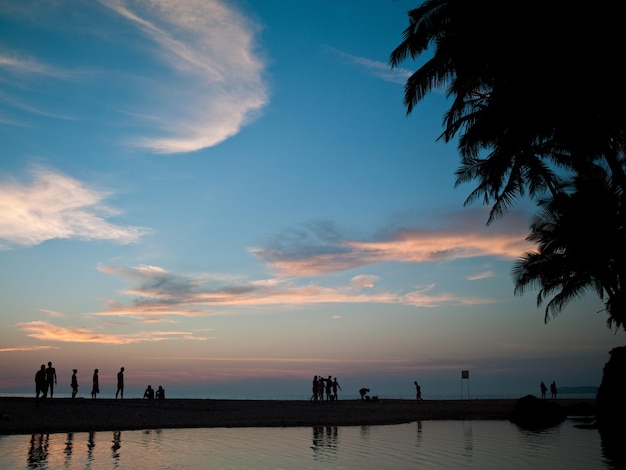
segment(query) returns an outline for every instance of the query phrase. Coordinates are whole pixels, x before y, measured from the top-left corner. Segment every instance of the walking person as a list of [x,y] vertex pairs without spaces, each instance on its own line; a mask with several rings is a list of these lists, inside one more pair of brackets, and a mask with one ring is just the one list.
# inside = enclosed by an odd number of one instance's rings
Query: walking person
[[95,368],[92,380],[92,388],[91,395],[92,399],[95,399],[98,392],[99,393],[100,392],[99,387],[99,375],[98,377],[99,370]]
[[77,375],[77,369],[73,369],[73,373],[71,378],[72,398],[72,399],[76,398],[77,393],[78,389],[78,385],[77,378],[76,373]]
[[49,391],[50,397],[51,398],[53,397],[54,387],[55,384],[57,384],[57,377],[55,368],[53,367],[51,362],[48,362],[48,366],[46,370],[46,379],[47,387]]
[[116,399],[118,398],[118,394],[120,394],[120,398],[123,399],[124,383],[124,367],[121,367],[120,371],[117,374],[117,388],[115,397]]
[[311,400],[315,402],[318,402],[318,387],[319,389],[318,377],[319,376],[315,375],[312,382],[312,393]]
[[423,399],[421,395],[421,387],[416,380],[414,383],[416,390],[416,400],[419,401],[423,401]]
[[340,384],[339,386],[336,376],[333,380],[332,385],[333,393],[335,401],[336,400],[338,400],[338,390],[341,390]]

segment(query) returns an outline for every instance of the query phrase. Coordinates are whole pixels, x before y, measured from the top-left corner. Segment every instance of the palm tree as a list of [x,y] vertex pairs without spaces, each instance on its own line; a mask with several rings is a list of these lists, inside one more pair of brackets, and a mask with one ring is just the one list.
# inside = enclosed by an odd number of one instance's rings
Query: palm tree
[[[527,195],[536,200],[542,210],[531,227],[530,240],[537,243],[539,251],[526,254],[515,268],[516,294],[530,287],[540,287],[538,304],[555,295],[547,303],[545,320],[557,313],[573,299],[592,289],[604,300],[609,325],[625,325],[626,297],[623,284],[626,274],[624,195],[626,191],[626,92],[621,71],[626,42],[622,36],[621,13],[617,3],[573,4],[535,0],[508,2],[485,0],[428,0],[409,13],[409,25],[403,33],[403,40],[390,56],[391,67],[396,67],[409,58],[415,59],[433,48],[432,55],[406,82],[403,96],[408,115],[429,92],[444,87],[452,104],[444,116],[444,130],[439,138],[449,142],[457,136],[461,163],[456,173],[457,185],[475,180],[478,184],[466,199],[466,205],[481,200],[485,205],[493,204],[487,224],[505,214],[518,198]],[[589,227],[603,227],[590,233]]]
[[480,0],[427,0],[419,7],[409,12],[409,25],[403,33],[403,40],[390,56],[391,67],[396,67],[409,58],[415,59],[434,47],[433,55],[406,81],[404,99],[408,115],[429,92],[445,87],[452,103],[444,118],[444,131],[439,138],[449,142],[458,134],[461,165],[457,171],[457,185],[476,179],[479,184],[466,200],[467,205],[481,198],[485,204],[494,203],[488,223],[505,213],[518,197],[527,194],[534,198],[557,194],[562,183],[557,174],[584,172],[589,165],[604,161],[611,170],[615,183],[626,191],[626,174],[624,170],[624,131],[626,127],[626,94],[623,90],[620,60],[624,50],[617,7],[607,4],[575,6],[532,0],[521,3]]
[[621,192],[613,187],[605,171],[596,166],[595,172],[578,177],[557,196],[540,202],[541,210],[535,217],[528,240],[536,244],[537,250],[524,254],[515,264],[512,271],[516,294],[523,294],[528,288],[538,288],[537,305],[546,304],[544,322],[555,316],[571,301],[581,297],[590,290],[604,300],[608,326],[626,329],[626,320],[623,296],[625,276],[624,263],[625,237],[623,219],[624,200]]

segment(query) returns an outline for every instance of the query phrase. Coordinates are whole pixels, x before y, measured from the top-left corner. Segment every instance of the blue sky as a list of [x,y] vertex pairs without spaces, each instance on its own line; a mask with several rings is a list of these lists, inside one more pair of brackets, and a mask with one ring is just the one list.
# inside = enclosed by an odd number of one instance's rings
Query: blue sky
[[364,385],[380,396],[413,396],[413,380],[420,380],[424,394],[461,394],[461,370],[470,370],[471,391],[477,394],[538,394],[538,382],[556,380],[559,385],[598,385],[610,348],[623,344],[623,335],[607,329],[601,302],[593,297],[581,299],[545,326],[533,292],[516,298],[510,274],[515,258],[531,247],[525,242],[532,206],[524,204],[487,228],[488,207],[462,205],[473,185],[453,186],[459,160],[454,143],[437,142],[447,104],[444,93],[433,93],[407,117],[402,103],[403,83],[419,61],[391,71],[387,60],[407,24],[406,12],[418,3],[401,0],[374,2],[224,1],[59,1],[5,1],[0,11],[0,134],[3,144],[0,166],[0,393],[30,392],[38,365],[53,361],[64,385],[76,367],[86,397],[93,368],[99,368],[103,397],[115,394],[115,373],[125,365],[129,393],[139,396],[147,384],[162,384],[171,395],[218,397],[309,397],[312,375],[337,376],[347,397]]

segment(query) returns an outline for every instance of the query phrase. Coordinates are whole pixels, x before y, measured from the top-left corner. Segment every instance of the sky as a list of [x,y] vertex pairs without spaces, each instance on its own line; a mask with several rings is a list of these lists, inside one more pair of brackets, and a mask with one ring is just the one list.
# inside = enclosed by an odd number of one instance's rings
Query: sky
[[565,386],[599,385],[611,349],[624,344],[623,333],[608,329],[601,301],[590,293],[544,325],[544,310],[536,306],[536,291],[515,296],[511,273],[515,260],[532,247],[525,240],[534,207],[524,200],[504,217],[487,226],[488,206],[463,204],[475,184],[454,185],[459,158],[455,143],[438,140],[449,103],[443,90],[428,95],[408,117],[402,102],[404,82],[424,58],[392,70],[387,62],[408,23],[407,12],[420,2],[403,0],[361,1],[199,0],[3,0],[0,15],[0,394],[34,393],[34,373],[50,360],[59,375],[55,395],[70,394],[71,369],[78,368],[79,396],[89,397],[92,371],[99,368],[101,397],[114,397],[116,372],[125,366],[126,397],[141,396],[147,384],[164,386],[169,396],[217,398],[310,398],[313,375],[338,377],[342,398],[356,397],[361,386],[382,398],[414,397],[414,380],[421,384],[423,397],[539,394],[539,381]]

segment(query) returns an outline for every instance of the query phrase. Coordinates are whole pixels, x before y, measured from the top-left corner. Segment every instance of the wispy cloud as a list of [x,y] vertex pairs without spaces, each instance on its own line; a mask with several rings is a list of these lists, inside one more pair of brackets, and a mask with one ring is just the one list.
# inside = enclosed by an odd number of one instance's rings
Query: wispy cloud
[[399,84],[405,84],[407,79],[414,73],[410,70],[399,67],[392,69],[388,63],[354,55],[332,48],[328,49],[342,59],[345,63],[353,64],[363,69],[369,74],[386,81]]
[[173,340],[199,340],[203,341],[208,338],[196,336],[191,332],[166,331],[148,332],[139,332],[127,334],[116,334],[99,332],[86,328],[68,327],[58,326],[47,322],[37,321],[31,322],[23,322],[16,324],[17,328],[26,332],[27,336],[40,340],[71,343],[127,344]]
[[219,1],[192,0],[181,2],[158,0],[149,2],[117,0],[101,0],[102,3],[145,34],[153,42],[155,58],[176,74],[171,77],[161,77],[151,92],[154,105],[142,110],[159,128],[156,134],[133,139],[132,144],[162,153],[190,152],[215,145],[236,134],[247,121],[267,103],[268,95],[262,76],[264,64],[255,51],[255,34],[260,28],[240,13]]
[[532,246],[526,240],[526,220],[510,213],[508,225],[486,227],[476,222],[486,220],[484,211],[472,211],[473,216],[449,214],[432,225],[439,228],[419,228],[403,227],[386,231],[368,240],[356,240],[342,237],[337,228],[326,223],[312,224],[300,230],[295,230],[276,236],[262,246],[250,248],[250,253],[265,261],[279,276],[298,277],[317,276],[357,268],[363,266],[389,262],[412,263],[430,263],[486,256],[509,259],[517,258]]
[[33,246],[52,239],[108,240],[124,244],[138,241],[142,236],[150,231],[146,228],[116,225],[106,220],[120,213],[102,202],[110,194],[88,188],[84,183],[63,174],[39,167],[31,171],[32,180],[26,183],[4,177],[0,182],[0,249],[7,249],[16,246]]
[[448,293],[437,293],[434,285],[419,287],[404,293],[389,292],[374,289],[375,276],[356,276],[350,284],[330,287],[314,283],[299,284],[286,279],[276,279],[259,281],[228,283],[205,281],[210,277],[201,275],[185,275],[170,273],[163,268],[152,266],[139,266],[128,268],[116,268],[108,266],[99,266],[100,271],[114,275],[120,275],[129,279],[134,285],[121,294],[131,298],[126,302],[111,300],[104,311],[94,312],[94,316],[120,316],[146,320],[168,316],[189,316],[232,315],[232,310],[223,307],[263,306],[261,305],[294,306],[341,303],[347,304],[366,303],[394,304],[428,308],[445,305],[474,305],[498,302],[493,298],[464,297]]
[[58,347],[52,346],[24,346],[22,347],[18,347],[0,348],[0,353],[7,352],[23,352],[36,351],[54,349],[58,349]]

